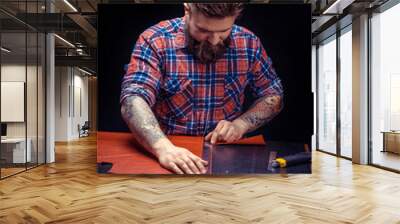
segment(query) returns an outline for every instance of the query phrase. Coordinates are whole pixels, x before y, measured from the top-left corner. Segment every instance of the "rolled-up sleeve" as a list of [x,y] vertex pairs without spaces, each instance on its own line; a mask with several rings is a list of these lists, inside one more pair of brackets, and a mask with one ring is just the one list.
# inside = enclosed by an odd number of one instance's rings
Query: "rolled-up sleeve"
[[250,86],[254,96],[257,98],[260,98],[265,96],[276,95],[283,97],[283,87],[281,81],[272,65],[272,60],[267,56],[266,52],[261,43],[257,38],[257,45],[256,43],[257,48],[255,54],[254,60],[250,70],[251,79]]
[[155,103],[157,96],[159,92],[161,75],[161,61],[156,51],[142,35],[141,35],[137,41],[131,55],[130,63],[127,66],[125,75],[123,77],[121,87],[120,104],[128,97],[133,96],[139,96],[143,98],[152,108]]

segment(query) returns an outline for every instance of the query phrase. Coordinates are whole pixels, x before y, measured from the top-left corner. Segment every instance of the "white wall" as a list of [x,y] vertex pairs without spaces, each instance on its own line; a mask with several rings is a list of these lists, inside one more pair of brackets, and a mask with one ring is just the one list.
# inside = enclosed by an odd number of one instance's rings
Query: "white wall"
[[[10,64],[6,65],[2,65],[1,68],[1,81],[11,81],[26,82],[25,77],[26,72],[25,71],[25,63],[24,65],[14,64]],[[14,122],[10,123],[7,123],[7,133],[8,137],[24,137],[25,135],[25,127],[24,122]],[[1,110],[7,110],[7,108],[1,108]],[[30,69],[29,67],[28,70]]]
[[[26,75],[25,68],[25,64],[23,65],[14,64],[10,64],[8,65],[2,65],[1,68],[1,80],[4,81],[18,81],[25,82],[25,73]],[[7,137],[25,137],[25,123],[23,122],[14,122],[10,123],[7,123]],[[1,108],[1,110],[5,110],[8,108]]]
[[69,71],[67,67],[56,67],[55,70],[55,141],[67,141],[69,137],[68,136],[68,127],[69,129],[68,120],[69,115],[68,110],[69,106],[68,99],[69,101],[68,90],[70,82]]
[[[83,77],[81,73],[77,70],[74,70],[74,84],[73,82],[74,90],[73,95],[74,101],[74,106],[72,116],[73,114],[72,125],[72,134],[75,138],[79,136],[78,130],[77,128],[78,124],[83,125],[85,121],[88,121],[88,79],[87,77]],[[77,76],[77,71],[79,72]]]
[[55,124],[56,126],[55,141],[67,141],[79,138],[78,125],[83,125],[88,119],[88,78],[81,72],[78,69],[70,67],[56,67],[56,75],[55,108]]

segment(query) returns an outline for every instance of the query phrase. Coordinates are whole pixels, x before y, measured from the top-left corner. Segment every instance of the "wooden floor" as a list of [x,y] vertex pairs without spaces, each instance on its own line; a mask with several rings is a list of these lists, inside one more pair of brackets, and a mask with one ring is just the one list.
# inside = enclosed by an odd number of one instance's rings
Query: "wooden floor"
[[383,152],[376,150],[375,152],[374,150],[372,161],[373,159],[373,163],[379,165],[391,168],[391,169],[400,170],[400,154],[397,154],[389,152]]
[[0,168],[1,170],[1,176],[2,178],[5,177],[21,172],[26,170],[25,167],[23,168]]
[[313,153],[313,175],[294,175],[286,176],[274,175],[223,177],[214,177],[116,176],[96,174],[95,166],[96,156],[96,142],[94,136],[79,141],[56,145],[56,163],[40,167],[0,181],[0,223],[172,223],[374,223],[400,223],[400,175],[373,167],[354,165],[349,161],[341,159],[319,152]]
[[19,167],[14,167],[0,168],[1,174],[1,178],[5,178],[9,176],[14,175],[21,172],[26,171],[28,169],[32,169],[38,166],[36,165],[38,164],[27,164],[27,166],[26,168],[24,164],[20,165],[17,166]]

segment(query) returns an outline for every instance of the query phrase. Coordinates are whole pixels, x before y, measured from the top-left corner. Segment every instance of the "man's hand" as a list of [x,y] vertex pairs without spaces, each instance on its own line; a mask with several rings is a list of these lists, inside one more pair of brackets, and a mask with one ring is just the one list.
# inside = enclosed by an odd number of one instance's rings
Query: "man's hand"
[[178,174],[205,174],[207,170],[206,170],[205,166],[207,166],[208,162],[195,155],[188,150],[187,149],[175,146],[173,144],[169,144],[166,148],[164,145],[163,149],[158,151],[157,156],[160,163],[163,167],[173,171]]
[[205,137],[205,140],[211,142],[211,144],[214,144],[218,142],[223,142],[230,143],[238,140],[242,138],[243,136],[247,131],[247,126],[245,122],[238,119],[232,122],[224,120],[222,120],[217,124],[216,128]]
[[157,120],[148,104],[141,97],[133,96],[125,99],[122,105],[121,110],[122,115],[136,139],[150,152],[157,157],[162,166],[179,174],[203,174],[207,171],[205,167],[208,163],[186,149],[180,147],[176,147],[164,134],[160,128]]

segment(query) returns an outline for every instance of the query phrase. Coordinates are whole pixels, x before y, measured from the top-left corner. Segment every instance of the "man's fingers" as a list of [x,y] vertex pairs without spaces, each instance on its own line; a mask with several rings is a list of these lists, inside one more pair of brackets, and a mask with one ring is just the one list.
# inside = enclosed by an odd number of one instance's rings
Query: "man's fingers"
[[194,155],[194,156],[200,160],[200,162],[202,162],[206,167],[208,165],[208,161],[204,160],[201,158]]
[[170,162],[169,164],[169,168],[173,171],[178,174],[184,174],[182,170],[173,162]]
[[198,157],[194,155],[190,157],[192,160],[196,165],[199,170],[200,170],[201,174],[207,173],[206,172],[206,168],[205,168],[203,163],[204,159],[203,161]]
[[230,129],[231,126],[229,125],[226,124],[228,123],[225,123],[218,133],[219,133],[219,138],[223,140],[226,140],[226,136],[227,138],[228,136],[227,134]]
[[211,137],[211,142],[210,140],[211,144],[215,144],[217,142],[219,135],[217,131],[213,131],[213,133]]
[[213,133],[213,131],[212,131],[206,135],[205,140],[205,141],[209,141]]
[[187,174],[193,174],[193,173],[186,163],[184,163],[186,162],[180,159],[177,163],[180,168]]
[[179,147],[174,146],[175,151],[168,151],[160,156],[159,157],[159,161],[162,166],[178,174],[201,174],[206,172],[204,166],[208,165],[207,161],[203,160],[185,148]]
[[185,164],[186,163],[193,173],[197,174],[201,174],[201,172],[199,168],[197,166],[192,159],[193,158],[186,157],[188,158],[184,159]]
[[219,121],[215,129],[211,132],[206,135],[205,140],[208,141],[209,141],[213,144],[214,144],[218,141],[218,137],[221,135],[219,133],[224,126],[225,126],[226,122],[225,120],[221,120],[223,121]]

